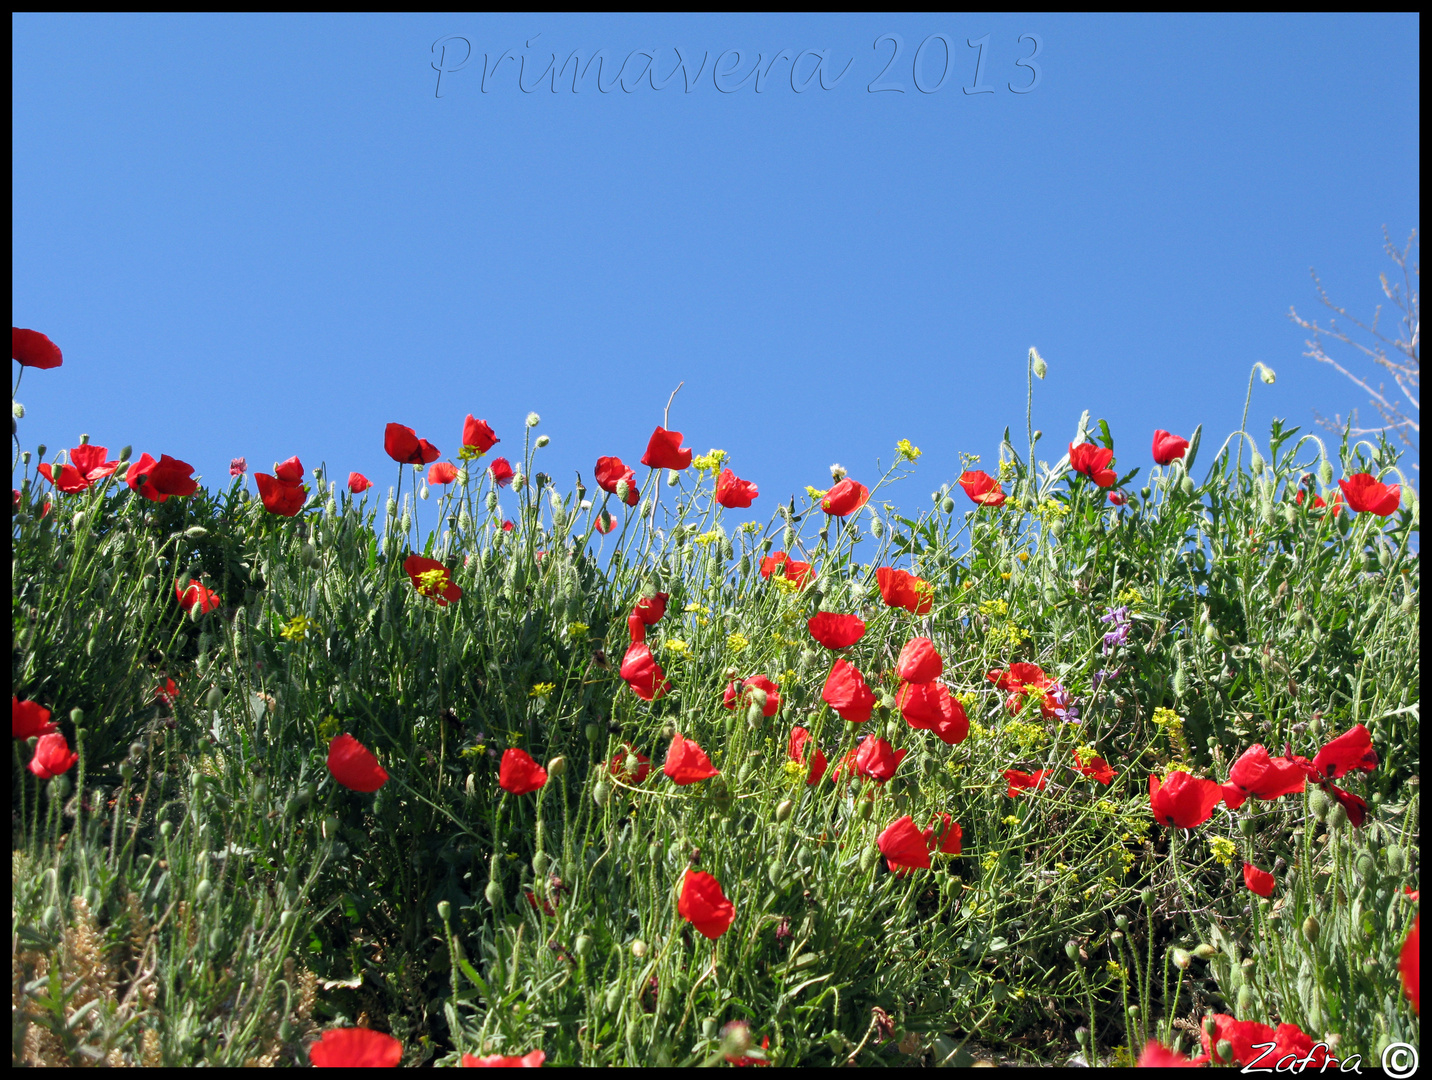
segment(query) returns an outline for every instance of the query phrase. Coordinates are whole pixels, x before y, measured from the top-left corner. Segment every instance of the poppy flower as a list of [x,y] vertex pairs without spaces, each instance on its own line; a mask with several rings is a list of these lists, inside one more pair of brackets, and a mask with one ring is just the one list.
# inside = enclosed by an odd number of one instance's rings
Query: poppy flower
[[1369,473],[1358,473],[1338,482],[1347,505],[1356,512],[1368,512],[1384,517],[1391,516],[1398,508],[1401,500],[1400,485],[1384,485]]
[[928,614],[932,607],[933,587],[923,580],[902,570],[882,566],[876,571],[877,583],[886,606],[902,608],[916,615]]
[[613,531],[616,525],[616,521],[608,511],[604,509],[596,515],[593,523],[593,527],[599,534],[606,535]]
[[1305,790],[1308,760],[1283,757],[1273,759],[1262,745],[1255,744],[1242,754],[1230,770],[1229,780],[1223,787],[1225,803],[1232,809],[1238,809],[1249,796],[1266,800]]
[[761,560],[759,571],[762,578],[769,578],[778,568],[786,579],[792,581],[798,588],[802,588],[811,575],[811,564],[790,559],[786,552],[779,550]]
[[1124,493],[1116,491],[1110,491],[1108,495],[1108,501],[1112,504],[1118,506],[1126,505],[1127,501],[1127,497]]
[[531,890],[524,890],[524,896],[530,906],[535,910],[539,910],[548,917],[555,918],[557,913],[555,905],[546,899],[541,899]]
[[424,439],[419,439],[413,429],[396,423],[388,423],[385,429],[384,447],[388,455],[394,460],[404,464],[423,465],[433,462],[440,456],[440,450]]
[[902,716],[912,728],[933,731],[947,744],[954,745],[962,741],[968,735],[969,723],[962,705],[951,696],[947,688],[941,683],[933,681],[924,683],[902,683],[897,693],[896,700]]
[[863,739],[856,751],[855,766],[857,774],[882,784],[892,778],[899,764],[908,752],[904,750],[896,752],[888,741],[883,738],[869,737]]
[[38,465],[38,472],[53,484],[59,491],[69,494],[81,492],[91,486],[91,482],[72,464],[66,463],[57,467],[47,462]]
[[845,648],[859,641],[866,631],[866,625],[858,616],[851,614],[841,614],[830,612],[821,612],[808,620],[808,629],[814,639],[826,648],[833,649]]
[[724,468],[718,477],[715,490],[716,501],[722,506],[728,508],[748,508],[759,494],[757,486],[752,482],[739,479],[730,468]]
[[515,528],[515,523],[508,519],[504,519],[500,528],[505,532],[512,532]]
[[940,812],[937,820],[925,832],[927,843],[931,851],[958,856],[961,852],[962,830],[960,825],[952,820],[948,813]]
[[680,733],[676,733],[668,750],[663,769],[664,774],[678,785],[683,786],[699,782],[719,775],[719,771],[712,764],[709,758],[696,742],[684,738]]
[[1168,466],[1175,460],[1183,457],[1189,446],[1189,441],[1161,429],[1156,429],[1153,434],[1152,447],[1152,455],[1157,464],[1164,466]]
[[640,598],[633,606],[632,614],[637,617],[646,625],[653,625],[662,619],[665,613],[669,599],[669,594],[665,592],[657,592],[653,596]]
[[176,581],[175,590],[176,598],[181,607],[187,612],[197,607],[201,613],[207,613],[219,607],[221,603],[221,598],[217,593],[196,582],[192,583],[182,591]]
[[302,468],[296,457],[280,465],[275,465],[275,475],[256,473],[255,478],[263,505],[268,512],[287,517],[293,517],[300,511],[307,498],[307,493],[301,482]]
[[629,635],[630,644],[643,643],[646,639],[646,624],[640,615],[634,612],[628,617]]
[[1086,765],[1076,752],[1075,757],[1075,767],[1078,772],[1085,776],[1093,779],[1099,783],[1106,786],[1113,782],[1116,775],[1103,757],[1099,756],[1092,756]]
[[897,662],[897,674],[903,680],[914,683],[926,683],[938,678],[943,670],[943,661],[930,638],[917,637],[909,640],[902,649]]
[[79,760],[77,753],[70,751],[65,736],[59,733],[51,733],[39,736],[33,757],[28,766],[29,770],[41,780],[47,780],[65,772]]
[[517,748],[509,748],[503,754],[499,769],[499,786],[504,790],[515,795],[522,795],[538,790],[546,783],[548,776],[547,771],[541,766],[524,750]]
[[153,687],[153,697],[167,706],[171,706],[178,695],[178,686],[172,678],[167,678],[163,684]]
[[1248,889],[1263,898],[1270,898],[1275,888],[1276,881],[1273,874],[1260,869],[1246,861],[1243,867],[1243,875],[1245,883]]
[[51,712],[33,701],[21,701],[12,695],[12,737],[19,739],[26,739],[55,733],[58,729],[50,720]]
[[640,640],[634,640],[627,651],[620,666],[620,677],[626,681],[636,695],[643,700],[650,701],[662,696],[670,689],[670,683],[666,680],[664,671],[654,659],[648,646]]
[[1323,790],[1338,802],[1343,808],[1351,825],[1360,828],[1365,822],[1367,814],[1367,804],[1362,798],[1340,788],[1329,781],[1321,783]]
[[1069,464],[1071,469],[1086,476],[1095,482],[1100,488],[1108,488],[1114,485],[1117,478],[1116,473],[1108,467],[1113,457],[1113,449],[1099,447],[1091,443],[1085,442],[1077,445],[1069,443]]
[[345,732],[331,740],[327,758],[328,769],[338,783],[352,790],[367,793],[375,792],[388,781],[389,775],[379,762],[375,755],[355,738]]
[[462,446],[475,448],[480,454],[485,453],[494,445],[500,441],[486,421],[477,419],[469,413],[464,423],[462,439]]
[[693,455],[691,449],[679,447],[683,437],[681,432],[667,430],[659,426],[654,431],[641,461],[645,465],[652,468],[680,471],[689,467]]
[[[1336,518],[1344,507],[1342,492],[1338,491],[1333,493],[1332,513]],[[1319,495],[1315,495],[1312,504],[1312,509],[1325,509],[1329,504]],[[1295,502],[1300,506],[1304,505],[1306,492],[1300,488],[1295,495]]]
[[542,1067],[545,1062],[545,1052],[538,1049],[521,1056],[505,1056],[498,1054],[480,1056],[463,1053],[461,1060],[462,1067]]
[[498,488],[502,488],[511,484],[516,473],[506,458],[498,457],[489,465],[488,470],[494,484]]
[[[791,761],[801,765],[809,763],[810,767],[805,781],[807,785],[817,784],[824,776],[828,767],[828,761],[819,747],[811,745],[812,737],[805,727],[797,726],[792,729],[788,742],[788,756]],[[811,753],[807,754],[807,747],[811,746]]]
[[451,581],[451,570],[440,561],[413,554],[407,557],[404,563],[404,570],[409,576],[415,589],[422,595],[429,597],[442,607],[461,598],[464,590]]
[[34,330],[12,327],[12,358],[25,366],[40,369],[52,369],[62,365],[62,352],[45,334]]
[[1415,916],[1413,926],[1409,932],[1400,951],[1399,970],[1405,993],[1414,1006],[1414,1010],[1420,1015],[1420,912]]
[[364,492],[373,486],[371,481],[362,474],[357,472],[350,472],[348,480],[348,485],[350,492],[356,494]]
[[638,752],[629,744],[622,744],[609,763],[609,771],[612,776],[627,784],[639,784],[650,774],[650,759],[645,755]]
[[157,462],[146,452],[131,465],[126,473],[126,481],[129,487],[146,498],[158,502],[164,502],[170,496],[187,496],[193,494],[197,487],[197,482],[192,479],[193,466],[173,458],[166,454]]
[[1149,1039],[1135,1066],[1141,1068],[1185,1067],[1200,1067],[1207,1062],[1191,1059],[1179,1052],[1165,1047],[1155,1040]]
[[910,815],[904,815],[886,827],[877,838],[877,848],[885,858],[889,871],[899,874],[907,874],[918,868],[930,868],[931,862],[927,838],[915,825]]
[[310,1064],[315,1067],[355,1068],[362,1067],[397,1067],[402,1057],[402,1043],[392,1036],[369,1028],[333,1028],[324,1032],[319,1040],[308,1047]]
[[1222,787],[1210,780],[1198,779],[1183,771],[1173,771],[1161,782],[1152,773],[1149,780],[1150,806],[1157,821],[1167,827],[1192,828],[1208,820],[1214,808],[1223,798]]
[[822,699],[839,715],[848,722],[859,723],[869,720],[875,704],[875,697],[856,668],[844,659],[837,659],[825,682],[822,692]]
[[85,444],[68,450],[68,463],[60,468],[59,478],[52,475],[52,466],[47,463],[39,465],[38,471],[65,493],[74,493],[84,490],[93,484],[116,471],[121,463],[116,460],[106,462],[107,448],[93,444]]
[[832,516],[845,517],[859,509],[869,500],[869,488],[848,477],[835,484],[823,497],[821,505],[824,512]]
[[633,470],[624,465],[619,457],[599,457],[594,468],[594,477],[599,487],[608,492],[615,494],[621,481],[625,480],[628,485],[628,492],[625,500],[626,504],[634,506],[638,502],[639,494]]
[[764,692],[766,696],[762,709],[764,717],[774,716],[780,707],[781,701],[779,686],[763,675],[755,675],[742,681],[739,685],[734,681],[729,683],[722,700],[725,708],[734,709],[738,701],[747,702],[751,700],[750,690],[759,690]]
[[1312,770],[1319,779],[1337,779],[1354,770],[1374,771],[1378,763],[1378,758],[1372,746],[1370,732],[1365,726],[1359,723],[1321,748],[1312,760]]
[[[737,1067],[771,1066],[770,1060],[764,1057],[758,1058],[750,1056],[741,1052],[740,1054],[725,1054],[725,1061]],[[743,1028],[748,1027],[741,1021],[733,1021],[722,1027],[721,1031],[723,1042],[727,1037],[729,1032],[738,1025]],[[761,1042],[761,1050],[764,1052],[769,1050],[770,1039],[768,1035],[764,1035]]]
[[688,869],[685,874],[677,907],[678,914],[691,923],[702,935],[711,940],[716,940],[730,928],[735,916],[735,907],[722,891],[719,881],[709,873]]
[[450,462],[436,462],[429,466],[427,474],[427,484],[432,485],[446,485],[456,480],[458,473],[457,467]]
[[[1201,1035],[1205,1056],[1210,1056],[1219,1042],[1226,1040],[1231,1046],[1235,1063],[1246,1066],[1260,1059],[1270,1062],[1279,1061],[1291,1054],[1300,1061],[1307,1058],[1308,1063],[1320,1069],[1338,1062],[1329,1055],[1326,1045],[1315,1049],[1314,1039],[1294,1024],[1283,1023],[1275,1030],[1266,1025],[1253,1021],[1241,1021],[1228,1014],[1214,1014],[1213,1018],[1215,1030],[1211,1036],[1205,1030]],[[1272,1050],[1266,1048],[1269,1043],[1273,1044]]]
[[994,507],[1003,505],[1007,497],[997,479],[981,470],[964,471],[957,481],[975,504]]
[[1003,775],[1007,782],[1007,796],[1016,797],[1026,790],[1044,790],[1051,774],[1051,770],[1040,770],[1033,773],[1028,773],[1017,770],[1004,770]]
[[240,477],[246,475],[247,471],[247,465],[246,458],[241,456],[231,459],[230,468],[229,470],[231,477]]

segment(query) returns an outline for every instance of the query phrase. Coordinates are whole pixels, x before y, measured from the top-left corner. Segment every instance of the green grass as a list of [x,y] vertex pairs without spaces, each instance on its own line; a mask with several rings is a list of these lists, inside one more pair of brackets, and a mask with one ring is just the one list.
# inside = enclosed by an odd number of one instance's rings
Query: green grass
[[[42,784],[25,769],[31,751],[17,739],[12,773],[15,1062],[301,1063],[320,1029],[360,1023],[397,1036],[407,1064],[543,1048],[551,1065],[719,1063],[722,1025],[743,1019],[777,1064],[961,1062],[972,1052],[1043,1061],[1074,1050],[1124,1062],[1152,1038],[1193,1051],[1205,1012],[1294,1024],[1372,1065],[1388,1041],[1418,1042],[1416,1017],[1397,977],[1397,955],[1414,916],[1419,854],[1419,559],[1416,497],[1390,518],[1312,511],[1293,500],[1304,474],[1325,495],[1334,476],[1394,467],[1387,444],[1329,447],[1276,425],[1248,466],[1241,435],[1153,474],[1117,509],[1087,480],[1001,446],[1007,506],[980,509],[946,484],[919,517],[901,517],[882,502],[893,482],[908,507],[914,462],[898,456],[865,509],[841,521],[801,495],[752,532],[723,523],[710,473],[648,474],[638,509],[607,499],[618,528],[606,538],[591,531],[604,492],[555,492],[528,433],[521,491],[503,493],[510,533],[479,461],[441,496],[353,499],[318,478],[299,517],[274,517],[240,485],[155,505],[113,478],[75,496],[41,490],[29,458],[12,529],[12,687],[49,708],[81,758],[74,770]],[[1176,765],[1218,781],[1251,743],[1307,755],[1357,722],[1371,729],[1379,766],[1339,782],[1369,802],[1369,822],[1353,829],[1314,787],[1176,831],[1153,823],[1147,777]],[[933,638],[972,724],[956,746],[908,726],[894,706],[896,654],[916,634]],[[845,724],[820,699],[832,657],[804,628],[817,609],[861,613],[869,629],[847,653],[882,701],[868,724]],[[834,765],[863,735],[882,735],[909,755],[890,782],[805,785],[785,754],[791,726],[806,726]],[[907,877],[888,873],[874,846],[879,831],[905,813],[921,827],[942,811],[963,826],[963,850]],[[646,638],[673,687],[655,702],[640,701],[618,676],[632,603],[656,590],[670,593],[668,612]],[[1034,661],[1075,695],[1080,722],[1045,720],[1036,699],[1013,716],[985,672]],[[677,915],[676,893],[688,866],[714,874],[737,909],[732,928],[712,943]],[[345,731],[376,752],[391,778],[375,795],[339,787],[325,766],[328,741]],[[538,793],[515,797],[497,787],[498,755],[511,746],[566,764]],[[921,617],[882,604],[874,569],[905,566],[933,585],[933,610]],[[465,595],[444,608],[418,593],[400,565],[413,550],[445,561]],[[659,769],[673,731],[699,742],[722,775],[678,788]],[[727,680],[761,673],[781,685],[780,713],[721,707]],[[760,558],[778,548],[812,562],[816,579],[801,590],[759,574]],[[642,784],[620,783],[604,765],[629,745],[654,760]],[[192,578],[220,593],[219,610],[186,616],[173,592]],[[1259,901],[1241,883],[1245,857],[1279,877],[1272,901]],[[1105,787],[1071,768],[1077,748],[1104,756],[1118,776]],[[1046,789],[1007,797],[1004,770],[1053,770]],[[1104,656],[1105,612],[1129,608],[1128,641]],[[169,678],[178,686],[171,705],[153,694]]]

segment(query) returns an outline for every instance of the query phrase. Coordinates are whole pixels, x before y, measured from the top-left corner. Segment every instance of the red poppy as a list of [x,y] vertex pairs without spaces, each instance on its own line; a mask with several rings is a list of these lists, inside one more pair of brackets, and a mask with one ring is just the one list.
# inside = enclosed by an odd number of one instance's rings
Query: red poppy
[[498,1054],[480,1056],[463,1053],[461,1060],[462,1067],[541,1067],[545,1062],[545,1052],[538,1049],[521,1056],[505,1056]]
[[1077,445],[1069,444],[1069,463],[1071,469],[1088,477],[1102,488],[1110,488],[1116,481],[1117,477],[1114,471],[1108,468],[1113,456],[1113,449],[1098,447],[1094,444],[1085,442]]
[[940,812],[937,820],[925,832],[927,844],[932,852],[937,851],[944,854],[957,855],[961,853],[962,830],[960,825],[952,820],[948,813]]
[[663,769],[664,774],[677,784],[683,786],[699,782],[720,774],[712,764],[709,758],[696,742],[684,738],[680,733],[676,733],[668,750]]
[[[461,598],[464,590],[451,581],[451,570],[440,561],[413,554],[404,561],[404,570],[409,576],[415,589],[421,594],[429,597],[442,607]],[[429,578],[425,583],[422,579],[423,575],[440,572],[441,578]]]
[[1214,808],[1223,798],[1222,787],[1210,780],[1198,779],[1183,771],[1173,771],[1161,782],[1152,773],[1149,780],[1150,806],[1157,821],[1167,827],[1192,828],[1208,820]]
[[179,585],[176,581],[175,590],[176,598],[181,607],[187,612],[197,607],[201,613],[207,613],[219,607],[221,603],[221,598],[217,593],[196,582],[181,590]]
[[440,455],[440,450],[424,439],[419,439],[413,429],[396,423],[388,423],[385,430],[384,447],[389,456],[400,463],[416,465],[424,465],[435,461]]
[[762,578],[768,578],[779,568],[784,577],[792,582],[799,588],[803,588],[811,576],[812,569],[811,564],[790,559],[785,551],[778,551],[762,559],[759,570]]
[[1337,801],[1343,808],[1347,815],[1350,824],[1356,827],[1360,827],[1364,824],[1367,814],[1367,804],[1362,798],[1340,788],[1329,781],[1321,783],[1323,790]]
[[38,472],[53,484],[60,491],[69,494],[81,492],[91,486],[91,482],[72,464],[66,463],[56,467],[47,462],[38,465]]
[[388,781],[389,775],[372,752],[351,735],[344,733],[331,740],[327,760],[328,769],[338,783],[352,790],[368,793],[378,790]]
[[954,745],[962,741],[968,735],[969,723],[962,705],[951,696],[947,688],[941,683],[932,681],[924,683],[902,683],[897,693],[897,703],[903,717],[912,728],[933,731],[947,744]]
[[806,780],[806,785],[813,785],[819,782],[827,771],[828,761],[819,746],[811,746],[812,737],[804,727],[796,726],[792,730],[788,743],[788,758],[798,764],[806,764],[808,759],[807,749],[810,745],[809,763],[810,767]]
[[599,457],[594,468],[594,477],[599,487],[608,492],[615,494],[621,481],[625,480],[628,485],[628,492],[625,501],[627,505],[636,505],[640,497],[633,470],[625,466],[619,457]]
[[1246,861],[1243,867],[1243,876],[1247,888],[1261,897],[1270,898],[1275,888],[1276,881],[1273,874],[1260,869]]
[[163,502],[170,496],[187,496],[193,494],[198,484],[191,477],[193,466],[173,458],[166,454],[157,462],[146,452],[128,468],[126,475],[126,481],[129,487],[146,498],[158,502]]
[[1158,465],[1169,466],[1173,461],[1183,457],[1189,445],[1189,441],[1161,429],[1156,429],[1153,434],[1152,449],[1152,456]]
[[1040,770],[1033,773],[1028,773],[1016,770],[1005,770],[1003,775],[1007,782],[1007,796],[1016,797],[1026,790],[1043,790],[1047,784],[1052,770]]
[[310,1064],[315,1067],[355,1068],[360,1067],[397,1067],[402,1057],[402,1043],[392,1036],[369,1028],[333,1028],[324,1032],[319,1040],[308,1047]]
[[837,659],[823,687],[822,698],[835,712],[848,722],[859,723],[869,720],[875,704],[875,697],[856,668],[844,659]]
[[1149,1039],[1137,1060],[1136,1068],[1200,1067],[1207,1062],[1201,1060],[1192,1060],[1177,1051],[1166,1048],[1155,1040]]
[[1119,506],[1127,505],[1127,497],[1124,493],[1116,491],[1111,491],[1108,495],[1108,499],[1110,503]]
[[[1334,517],[1338,516],[1344,506],[1341,490],[1333,493],[1332,513]],[[1315,495],[1312,504],[1312,509],[1325,509],[1328,505],[1320,495]],[[1300,488],[1295,495],[1295,501],[1300,507],[1304,504],[1306,492]]]
[[848,477],[839,482],[826,493],[821,503],[823,511],[831,516],[845,517],[859,509],[867,502],[870,493],[867,487]]
[[994,507],[1003,505],[1007,497],[997,479],[981,470],[964,471],[957,481],[965,492],[976,504]]
[[902,608],[916,615],[927,614],[932,609],[933,587],[927,582],[903,570],[886,567],[876,569],[877,583],[886,606]]
[[1400,506],[1400,485],[1384,485],[1369,473],[1358,473],[1338,482],[1339,486],[1348,506],[1356,512],[1369,512],[1382,517],[1391,516]]
[[12,358],[25,366],[40,369],[51,369],[62,365],[62,352],[45,334],[34,330],[12,327]]
[[650,774],[650,759],[645,755],[638,752],[629,744],[622,744],[609,763],[609,771],[612,776],[627,784],[639,784]]
[[462,446],[475,448],[480,453],[486,453],[494,445],[500,441],[486,421],[477,419],[469,413],[464,423],[462,442]]
[[[1258,1060],[1277,1062],[1291,1054],[1299,1060],[1309,1058],[1308,1063],[1319,1068],[1338,1063],[1329,1055],[1325,1045],[1315,1050],[1314,1040],[1295,1024],[1283,1023],[1275,1030],[1266,1025],[1253,1021],[1241,1021],[1228,1014],[1214,1014],[1213,1018],[1215,1029],[1212,1035],[1204,1031],[1201,1036],[1205,1056],[1202,1061],[1211,1060],[1211,1054],[1218,1043],[1225,1040],[1230,1044],[1235,1063],[1246,1066]],[[1274,1044],[1270,1051],[1265,1045],[1270,1043]]]
[[685,874],[677,907],[680,916],[690,922],[702,935],[711,940],[716,940],[730,928],[735,916],[735,907],[722,891],[719,881],[709,873],[688,869]]
[[1415,916],[1413,926],[1409,932],[1400,951],[1399,964],[1399,971],[1406,995],[1413,1004],[1415,1010],[1420,1016],[1420,912]]
[[987,673],[987,679],[1011,695],[1006,704],[1013,711],[1021,704],[1026,690],[1031,688],[1043,691],[1050,685],[1050,680],[1038,665],[1021,662],[1011,664],[1006,670],[994,670]]
[[1374,771],[1378,763],[1378,758],[1372,746],[1370,732],[1365,726],[1359,723],[1321,748],[1312,760],[1313,773],[1320,779],[1337,779],[1354,770]]
[[456,466],[449,462],[436,462],[429,466],[427,474],[427,484],[432,485],[446,485],[456,480],[458,473]]
[[301,483],[302,468],[296,457],[275,467],[275,475],[256,473],[255,478],[263,505],[268,512],[287,517],[293,517],[300,511],[307,498],[307,492]]
[[515,528],[515,523],[508,519],[504,519],[500,528],[505,532],[512,532]]
[[350,472],[348,480],[349,491],[355,494],[364,492],[372,487],[372,482],[362,474],[357,472]]
[[1092,756],[1086,765],[1076,752],[1075,757],[1075,770],[1105,786],[1110,784],[1115,779],[1116,775],[1103,757],[1099,756]]
[[1308,760],[1284,757],[1273,759],[1262,745],[1254,745],[1244,752],[1231,768],[1228,782],[1223,787],[1225,804],[1237,810],[1248,797],[1269,800],[1286,794],[1303,791],[1306,784]]
[[897,662],[897,674],[903,680],[914,683],[926,683],[938,678],[943,670],[943,661],[930,638],[918,637],[909,640],[902,649]]
[[538,790],[546,783],[548,776],[547,771],[541,766],[524,750],[517,748],[509,748],[503,754],[499,769],[499,787],[515,795],[522,795]]
[[762,710],[764,717],[771,717],[779,710],[781,701],[779,686],[763,675],[755,675],[742,681],[739,685],[734,681],[729,683],[722,700],[725,708],[734,709],[738,701],[745,703],[752,700],[751,690],[756,689],[764,692],[766,697]]
[[670,595],[665,592],[658,592],[650,597],[644,597],[638,600],[633,607],[632,614],[638,618],[646,625],[652,625],[661,620],[665,614]]
[[52,476],[50,464],[41,464],[37,470],[64,492],[73,493],[84,490],[92,484],[114,473],[121,463],[116,460],[106,462],[107,448],[93,444],[85,444],[68,450],[69,463],[61,467],[59,480]]
[[630,644],[643,643],[646,639],[646,624],[637,613],[633,612],[628,618]]
[[868,737],[863,739],[857,749],[854,763],[857,774],[882,784],[892,778],[899,764],[909,751],[895,751],[889,742],[882,738]]
[[679,447],[683,437],[681,432],[667,430],[658,426],[653,433],[640,463],[649,467],[678,471],[686,469],[690,464],[693,455],[691,449]]
[[930,868],[931,864],[929,848],[926,835],[917,828],[909,815],[904,815],[886,827],[877,838],[877,848],[885,858],[890,871],[899,874],[907,874],[918,868]]
[[608,511],[604,509],[595,517],[593,528],[599,533],[605,535],[613,531],[616,525],[616,521]]
[[12,736],[21,740],[55,733],[58,729],[50,720],[51,712],[33,701],[21,701],[12,695]]
[[512,483],[516,472],[506,458],[498,457],[489,465],[488,470],[495,486],[499,488],[505,487]]
[[628,684],[636,695],[643,700],[650,701],[662,696],[670,689],[670,683],[666,680],[664,671],[654,659],[648,646],[640,640],[634,640],[627,651],[620,667],[620,675]]
[[79,760],[77,753],[70,751],[65,736],[59,733],[51,733],[39,736],[33,757],[28,766],[29,770],[41,780],[47,780],[65,772]]
[[540,910],[545,916],[555,918],[557,913],[555,905],[544,898],[540,898],[531,890],[523,890],[524,896],[530,906],[535,910]]
[[154,698],[167,706],[171,706],[178,695],[178,686],[172,678],[167,678],[163,684],[155,687],[153,691]]
[[808,630],[817,642],[830,649],[846,648],[860,640],[866,629],[866,625],[858,616],[828,612],[821,612],[808,620]]
[[[764,1057],[758,1058],[743,1054],[727,1054],[724,1059],[735,1067],[771,1066],[770,1060]],[[722,1039],[726,1037],[728,1031],[738,1024],[742,1027],[748,1026],[740,1021],[733,1021],[722,1027]],[[763,1052],[768,1051],[770,1041],[769,1034],[762,1037],[761,1048]]]
[[716,501],[722,506],[728,508],[748,508],[759,494],[757,486],[752,482],[739,479],[730,468],[724,468],[718,477],[715,490]]

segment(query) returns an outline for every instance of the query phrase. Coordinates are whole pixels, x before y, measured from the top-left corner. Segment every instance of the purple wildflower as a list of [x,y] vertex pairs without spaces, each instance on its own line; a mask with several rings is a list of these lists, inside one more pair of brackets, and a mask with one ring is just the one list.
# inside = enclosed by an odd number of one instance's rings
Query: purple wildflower
[[1102,669],[1096,672],[1092,677],[1092,688],[1096,690],[1104,683],[1117,678],[1120,672],[1116,667],[1111,669]]

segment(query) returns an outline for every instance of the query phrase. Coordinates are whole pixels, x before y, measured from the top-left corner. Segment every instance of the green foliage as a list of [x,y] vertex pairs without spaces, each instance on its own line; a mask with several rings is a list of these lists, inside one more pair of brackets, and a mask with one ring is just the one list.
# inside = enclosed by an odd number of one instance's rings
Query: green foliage
[[[1388,519],[1313,509],[1317,441],[1276,425],[1254,472],[1219,448],[1201,482],[1190,476],[1199,445],[1117,508],[1088,480],[1001,449],[1004,508],[955,509],[948,485],[915,519],[878,504],[841,521],[793,500],[755,532],[725,525],[708,476],[646,477],[638,508],[553,491],[527,446],[511,532],[479,466],[438,499],[355,500],[318,478],[299,517],[275,518],[241,487],[153,505],[114,481],[44,502],[27,478],[13,524],[12,686],[50,709],[81,754],[72,796],[60,780],[37,783],[18,743],[13,776],[16,966],[31,1002],[15,1033],[16,1061],[296,1062],[319,1027],[364,1022],[399,1037],[409,1062],[543,1047],[551,1064],[692,1064],[721,1059],[721,1027],[740,1019],[781,1064],[969,1059],[964,1042],[1044,1057],[1084,1025],[1105,1057],[1188,1032],[1207,1008],[1339,1035],[1344,1055],[1417,1035],[1394,961],[1415,909],[1401,893],[1418,878],[1419,701],[1417,500]],[[1151,821],[1147,776],[1176,766],[1218,779],[1252,742],[1306,755],[1357,722],[1370,728],[1380,765],[1345,782],[1371,803],[1368,825],[1327,824],[1308,810],[1321,792],[1247,804],[1179,837]],[[895,706],[895,656],[911,635],[931,636],[973,725],[957,746],[906,725]],[[820,699],[831,658],[803,625],[818,609],[860,613],[869,630],[847,653],[883,702],[867,725],[846,725]],[[791,726],[804,725],[834,765],[868,734],[910,751],[891,782],[805,782],[785,753]],[[906,813],[922,828],[943,812],[963,826],[963,850],[907,877],[890,873],[874,848],[878,833]],[[632,603],[661,590],[671,602],[646,639],[673,688],[648,704],[618,678]],[[633,748],[658,763],[675,731],[708,751],[721,776],[691,787],[612,774]],[[677,915],[677,890],[689,866],[715,875],[738,912],[729,932],[711,943]],[[985,675],[1015,662],[1035,662],[1073,696],[1078,723],[1047,715],[1038,696],[1010,704]],[[376,752],[391,780],[373,795],[338,786],[325,764],[328,743],[345,732]],[[920,617],[882,604],[874,569],[899,560],[935,587],[932,612]],[[567,765],[537,793],[514,798],[497,787],[498,757],[510,746]],[[464,596],[444,606],[418,592],[401,564],[415,550],[444,562]],[[721,706],[728,681],[760,673],[781,685],[777,716]],[[776,545],[816,568],[804,589],[760,569]],[[1392,449],[1361,444],[1339,450],[1344,473],[1394,466]],[[1274,900],[1260,903],[1241,884],[1243,858],[1279,874]],[[191,578],[220,594],[217,610],[186,615],[174,595]],[[1004,769],[1053,770],[1045,789],[1007,796]],[[1118,776],[1107,788],[1073,770],[1075,752],[1104,756]],[[1105,614],[1128,608],[1128,640],[1107,646]],[[619,527],[604,539],[593,527],[605,507]],[[1313,943],[1296,930],[1312,914],[1324,928]],[[914,467],[901,455],[875,491]]]

